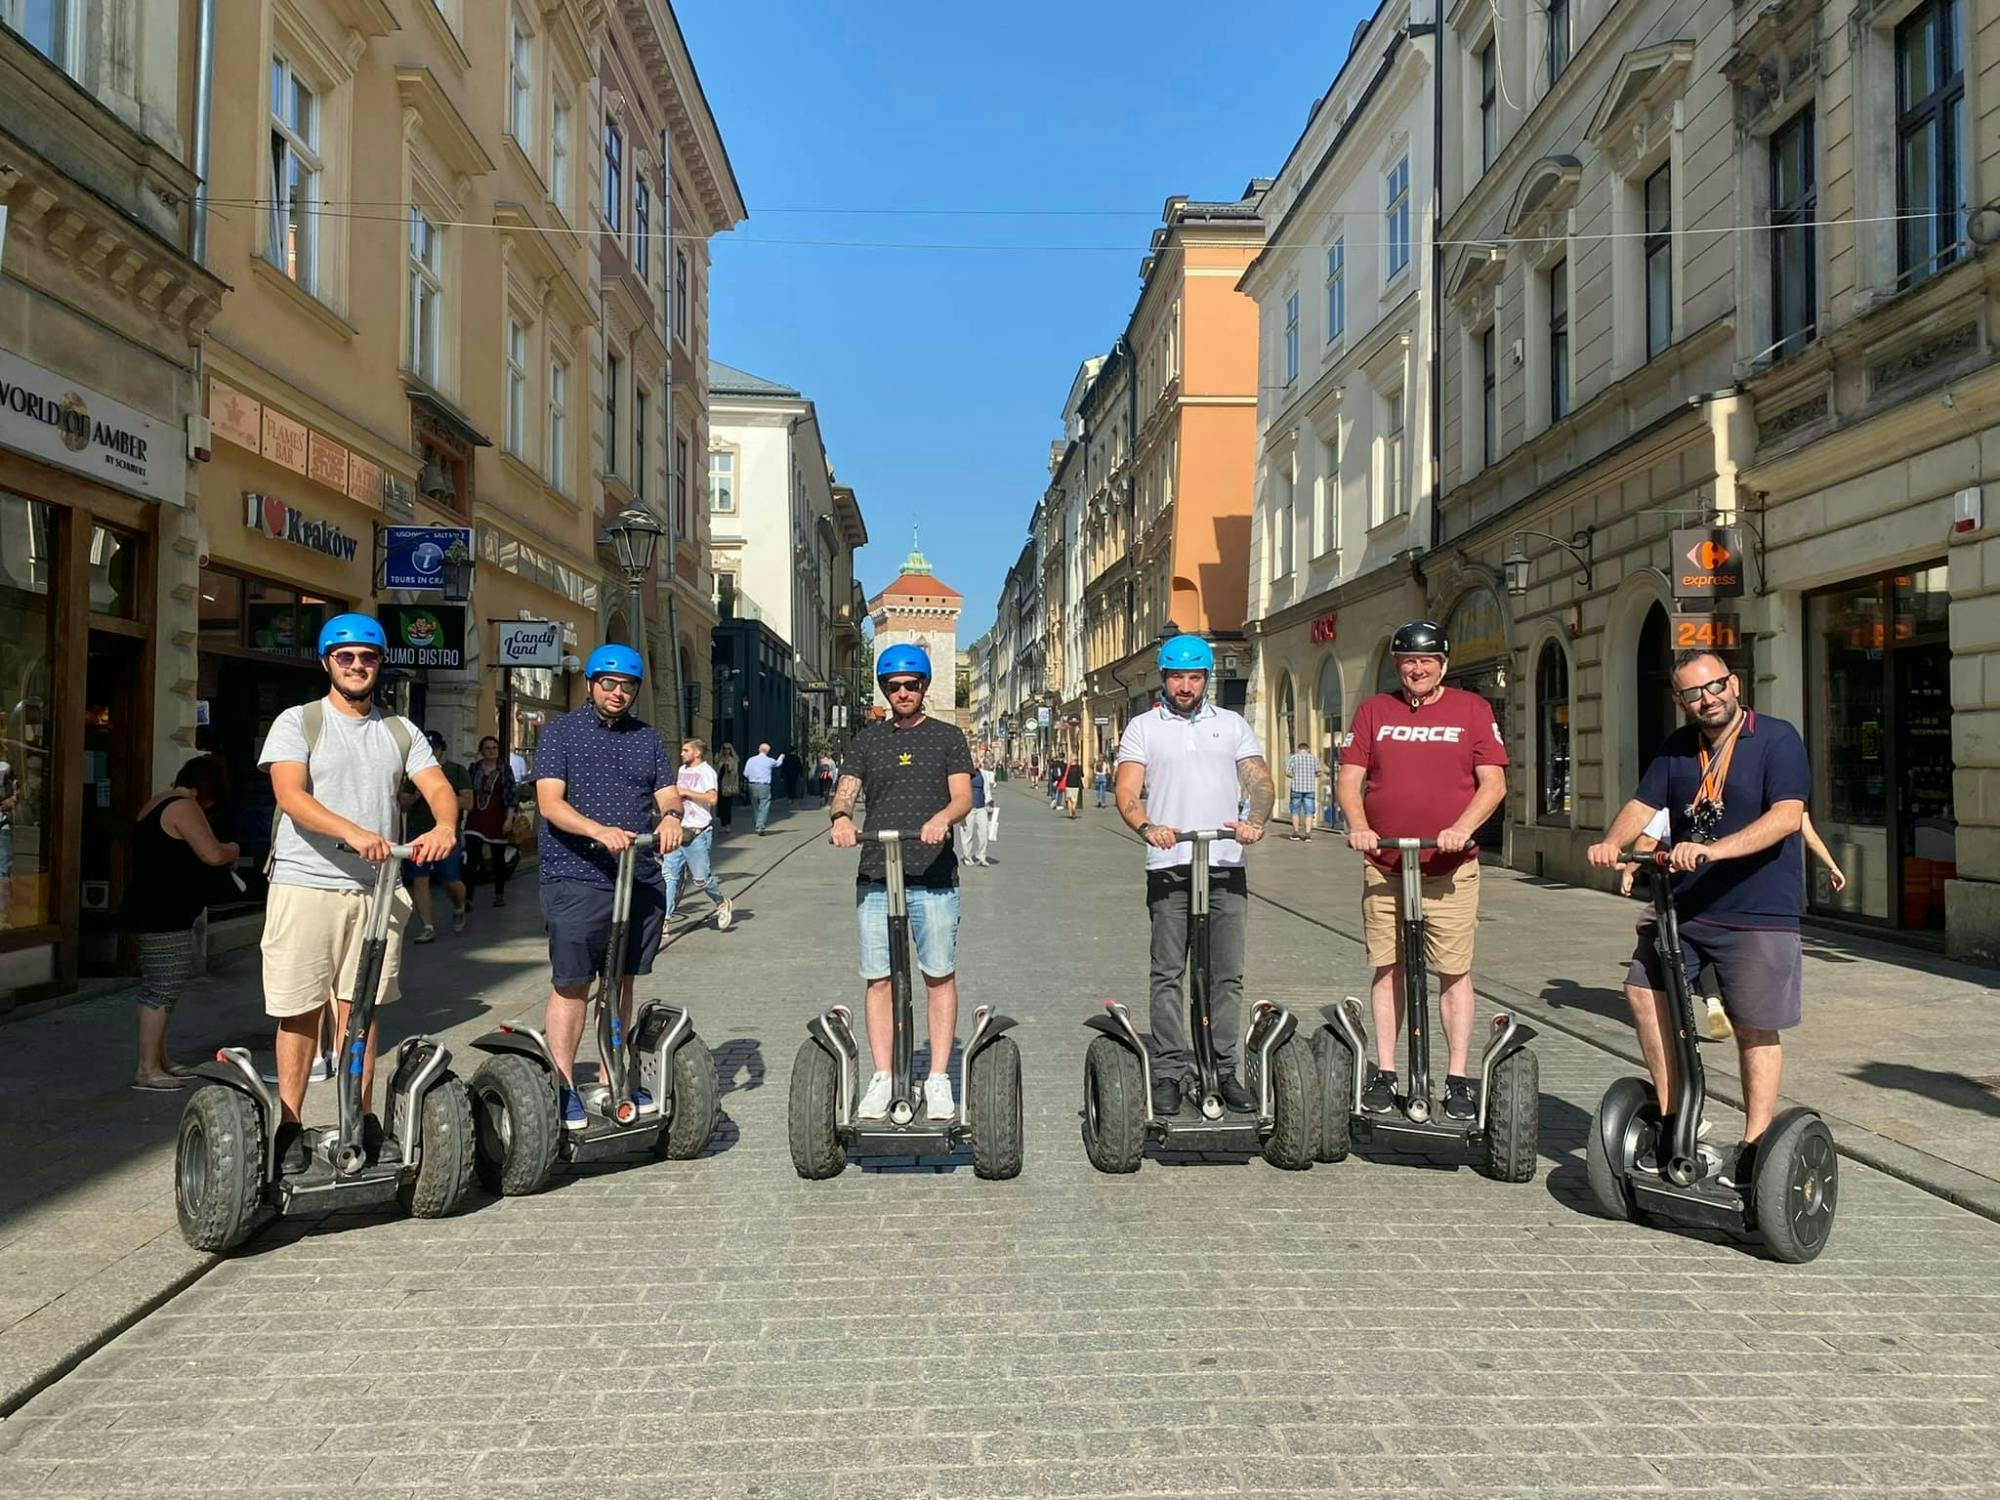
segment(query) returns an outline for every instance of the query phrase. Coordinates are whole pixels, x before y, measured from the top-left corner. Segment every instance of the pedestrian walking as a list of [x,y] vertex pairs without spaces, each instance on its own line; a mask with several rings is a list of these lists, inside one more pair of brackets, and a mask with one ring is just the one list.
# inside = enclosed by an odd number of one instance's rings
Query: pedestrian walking
[[1073,821],[1079,816],[1082,792],[1082,769],[1076,761],[1066,761],[1063,767],[1060,784],[1063,807],[1068,818]]
[[834,782],[835,764],[830,755],[822,754],[818,759],[816,767],[816,775],[819,806],[824,808],[830,799]]
[[217,841],[206,814],[223,798],[226,783],[222,761],[204,753],[186,762],[170,788],[155,795],[139,812],[131,842],[131,868],[121,919],[122,929],[136,938],[141,983],[137,996],[137,1063],[131,1087],[141,1091],[177,1091],[187,1086],[186,1072],[168,1059],[165,1036],[185,981],[192,972],[195,953],[193,925],[209,904],[219,872],[232,869],[241,855],[237,844]]
[[780,774],[782,778],[785,798],[790,803],[796,803],[799,799],[803,775],[803,767],[796,746],[787,746],[780,761]]
[[1095,806],[1100,809],[1104,808],[1111,780],[1111,776],[1108,764],[1100,760],[1092,776],[1092,782],[1095,795]]
[[[860,731],[850,746],[830,812],[832,844],[854,849],[859,838],[851,815],[858,797],[865,796],[870,825],[906,831],[901,850],[910,928],[928,997],[930,1068],[924,1088],[926,1114],[930,1120],[949,1120],[956,1112],[948,1071],[957,1024],[956,943],[959,920],[958,864],[951,828],[971,811],[972,760],[963,731],[924,714],[924,699],[933,676],[928,654],[919,647],[900,643],[884,649],[876,663],[878,685],[889,705],[889,719]],[[856,1109],[861,1119],[885,1116],[891,1090],[892,996],[885,855],[882,844],[870,843],[860,854],[856,902],[867,1030],[874,1070]]]
[[741,768],[734,745],[724,743],[716,762],[719,784],[719,795],[716,810],[721,831],[732,829],[734,805],[741,794],[742,782]]
[[1349,828],[1348,847],[1365,854],[1362,920],[1368,959],[1373,968],[1371,999],[1377,1057],[1361,1099],[1365,1110],[1384,1114],[1396,1106],[1395,1046],[1404,1024],[1396,885],[1403,855],[1380,848],[1383,838],[1435,839],[1435,851],[1419,856],[1426,953],[1411,957],[1438,972],[1440,986],[1439,1010],[1449,1049],[1444,1112],[1454,1122],[1478,1118],[1480,1084],[1467,1073],[1476,1004],[1471,974],[1480,892],[1476,831],[1505,799],[1507,753],[1490,705],[1470,691],[1444,686],[1450,643],[1441,626],[1419,619],[1397,629],[1390,643],[1401,691],[1373,694],[1357,708],[1348,744],[1342,751],[1336,791]]
[[751,801],[755,831],[760,836],[765,835],[773,793],[773,778],[779,764],[771,755],[769,742],[760,742],[756,754],[744,763],[742,771],[743,779]]
[[520,855],[511,839],[518,795],[518,783],[510,764],[501,758],[498,738],[486,735],[478,744],[478,759],[471,771],[471,804],[465,820],[463,851],[468,890],[485,879],[493,885],[492,907],[503,907],[505,888]]
[[1324,769],[1306,741],[1300,741],[1287,762],[1289,790],[1289,811],[1292,830],[1288,837],[1294,840],[1310,841],[1313,822],[1316,815],[1316,797],[1319,779]]
[[[549,724],[538,742],[534,785],[541,818],[539,854],[552,977],[545,1024],[548,1052],[559,1076],[558,1107],[566,1130],[586,1129],[587,1115],[575,1088],[574,1068],[590,987],[607,961],[618,858],[644,832],[656,834],[659,851],[672,854],[683,842],[684,801],[676,783],[678,771],[659,733],[630,712],[645,673],[639,653],[626,645],[604,645],[591,652],[586,665],[587,703]],[[629,1035],[635,979],[650,973],[660,942],[666,909],[663,875],[654,852],[636,854],[618,1015],[621,1027]],[[633,1099],[642,1115],[658,1108],[649,1091],[634,1088]]]
[[991,865],[987,852],[991,825],[989,815],[992,810],[994,781],[991,769],[981,767],[973,770],[970,786],[972,803],[971,810],[954,832],[961,863],[979,866]]
[[1185,1080],[1195,1075],[1182,988],[1186,967],[1193,845],[1178,842],[1183,829],[1228,828],[1232,835],[1210,845],[1210,997],[1212,1038],[1222,1099],[1231,1111],[1255,1110],[1258,1101],[1237,1078],[1238,1018],[1242,994],[1248,899],[1243,847],[1261,840],[1276,797],[1273,777],[1255,733],[1240,715],[1212,704],[1206,692],[1214,667],[1214,650],[1202,637],[1183,634],[1164,642],[1156,656],[1164,691],[1156,707],[1129,722],[1120,743],[1114,780],[1117,811],[1145,843],[1146,899],[1151,928],[1149,1049],[1152,1057],[1152,1103],[1155,1114],[1178,1114]]
[[[452,932],[463,932],[470,912],[469,893],[463,878],[463,863],[459,835],[460,820],[472,807],[472,783],[466,768],[447,758],[445,737],[434,729],[425,736],[438,765],[455,794],[459,811],[449,825],[453,841],[450,853],[441,860],[427,863],[411,862],[404,874],[412,892],[419,924],[413,940],[420,945],[434,941],[432,880],[441,882],[452,905]],[[413,782],[405,781],[400,800],[405,812],[405,837],[412,840],[434,827],[429,807]]]
[[[389,858],[401,818],[398,793],[406,777],[416,786],[431,814],[432,826],[413,840],[413,861],[436,864],[454,850],[458,799],[427,741],[405,717],[385,715],[373,701],[388,641],[378,621],[349,612],[326,621],[316,644],[331,690],[315,703],[286,709],[275,719],[258,759],[270,772],[277,809],[261,952],[266,1013],[277,1020],[276,1065],[281,1121],[273,1144],[281,1172],[303,1172],[309,1163],[300,1117],[325,1011],[332,1007],[335,1035],[344,1034],[378,865]],[[402,939],[413,906],[407,892],[396,892],[376,998],[383,1005],[399,998]],[[361,1092],[365,1139],[380,1140],[381,1127],[370,1107],[379,1021],[368,1030],[363,1050]]]
[[670,921],[677,910],[679,890],[683,874],[703,888],[713,904],[717,930],[728,930],[733,920],[733,908],[713,870],[713,811],[720,797],[719,776],[707,759],[705,742],[692,737],[682,743],[676,782],[683,803],[682,845],[667,855],[665,863],[666,920]]
[[1061,800],[1061,781],[1065,764],[1058,758],[1050,762],[1046,769],[1047,790],[1051,810],[1060,810]]

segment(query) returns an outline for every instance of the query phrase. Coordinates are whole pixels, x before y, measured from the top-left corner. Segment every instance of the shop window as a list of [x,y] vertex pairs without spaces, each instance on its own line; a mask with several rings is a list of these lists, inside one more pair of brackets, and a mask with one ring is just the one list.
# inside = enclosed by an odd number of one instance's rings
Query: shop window
[[137,537],[101,526],[94,526],[90,546],[90,608],[93,613],[128,619],[138,618],[139,562],[141,543]]
[[243,582],[235,575],[203,567],[199,579],[199,641],[205,647],[211,645],[238,646],[243,645]]
[[345,602],[303,593],[279,583],[204,567],[199,574],[199,636],[202,649],[248,650],[315,661],[318,633],[326,620],[348,608]]
[[1543,646],[1536,670],[1537,783],[1538,815],[1544,820],[1565,820],[1570,816],[1572,804],[1569,667],[1562,647],[1552,641]]
[[50,591],[58,515],[52,506],[0,493],[0,932],[44,925],[54,920],[53,887],[57,807],[51,778],[53,653],[54,622]]

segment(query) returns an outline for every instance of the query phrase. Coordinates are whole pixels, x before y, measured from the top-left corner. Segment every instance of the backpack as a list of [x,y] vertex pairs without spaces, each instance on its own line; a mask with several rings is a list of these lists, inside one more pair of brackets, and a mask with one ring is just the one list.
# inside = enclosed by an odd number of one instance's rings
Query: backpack
[[985,773],[975,769],[971,779],[972,806],[976,809],[982,808],[986,805],[985,782]]
[[[398,715],[385,715],[382,721],[399,753],[401,767],[393,779],[392,796],[400,792],[414,742],[414,735],[409,721]],[[323,732],[326,701],[322,698],[302,706],[302,728],[306,744],[307,788],[311,787],[310,761]],[[262,868],[267,879],[274,868],[277,839],[284,814],[280,808],[273,806],[269,851]]]

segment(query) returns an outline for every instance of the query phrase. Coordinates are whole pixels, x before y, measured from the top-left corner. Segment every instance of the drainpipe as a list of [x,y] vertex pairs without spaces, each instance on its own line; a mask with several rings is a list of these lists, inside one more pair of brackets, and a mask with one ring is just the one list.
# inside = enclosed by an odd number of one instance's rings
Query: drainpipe
[[191,208],[190,231],[190,255],[196,263],[205,266],[208,228],[208,187],[214,87],[215,23],[216,0],[200,0],[197,30],[197,51],[193,130],[193,166],[197,181],[196,195]]
[[1430,253],[1429,309],[1431,330],[1429,414],[1429,451],[1431,509],[1429,548],[1440,548],[1444,539],[1441,499],[1442,482],[1441,357],[1443,338],[1443,305],[1442,186],[1444,155],[1443,31],[1440,0],[1431,0],[1435,8],[1431,22],[1407,24],[1406,35],[1413,39],[1425,35],[1433,40],[1432,71],[1432,231]]

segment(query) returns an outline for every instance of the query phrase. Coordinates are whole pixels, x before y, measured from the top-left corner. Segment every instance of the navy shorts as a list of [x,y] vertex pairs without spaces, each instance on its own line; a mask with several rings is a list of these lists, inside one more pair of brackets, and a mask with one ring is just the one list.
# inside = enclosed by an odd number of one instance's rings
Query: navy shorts
[[[604,966],[610,940],[613,890],[580,882],[547,882],[542,885],[542,904],[548,935],[553,985],[565,988],[593,984]],[[665,913],[664,887],[638,882],[633,887],[624,966],[626,977],[649,974],[660,945]]]
[[[1724,1011],[1735,1025],[1774,1031],[1796,1027],[1802,1017],[1802,955],[1800,935],[1796,930],[1731,928],[1695,919],[1679,924],[1685,966],[1693,973],[1712,966],[1719,982]],[[1627,974],[1627,984],[1665,993],[1666,985],[1652,931],[1644,931]]]

